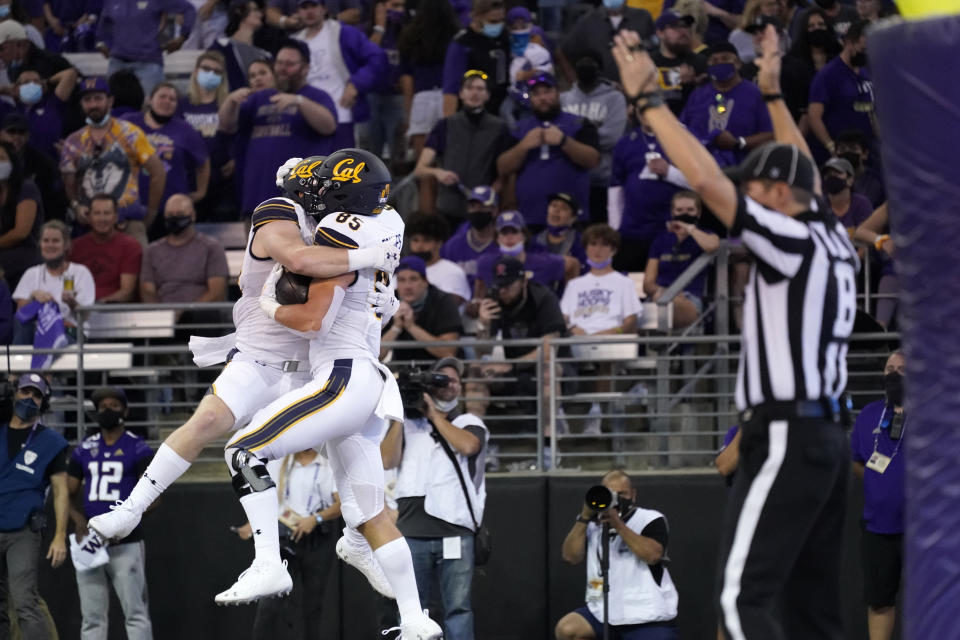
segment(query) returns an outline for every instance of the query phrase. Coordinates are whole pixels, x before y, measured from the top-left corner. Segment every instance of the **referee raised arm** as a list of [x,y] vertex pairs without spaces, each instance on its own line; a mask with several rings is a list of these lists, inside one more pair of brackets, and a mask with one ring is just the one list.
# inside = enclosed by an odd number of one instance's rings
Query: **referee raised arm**
[[723,528],[719,597],[721,625],[728,640],[777,640],[783,638],[842,638],[839,604],[839,570],[848,458],[840,398],[846,384],[846,343],[854,325],[857,258],[846,232],[832,215],[818,210],[819,178],[807,146],[780,95],[780,56],[775,28],[766,27],[758,81],[772,119],[776,141],[755,149],[733,173],[740,191],[703,146],[676,120],[659,93],[657,70],[634,32],[619,32],[613,51],[628,98],[651,126],[666,153],[714,213],[755,256],[745,297],[741,352],[736,393],[742,431],[739,468]]

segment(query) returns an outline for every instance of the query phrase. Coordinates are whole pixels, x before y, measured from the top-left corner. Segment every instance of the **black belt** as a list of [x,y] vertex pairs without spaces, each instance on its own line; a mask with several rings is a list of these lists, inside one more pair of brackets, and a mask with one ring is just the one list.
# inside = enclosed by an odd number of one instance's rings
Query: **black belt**
[[739,415],[741,425],[758,419],[766,421],[800,419],[818,419],[836,422],[848,427],[850,422],[852,403],[848,394],[842,394],[840,398],[822,398],[814,400],[779,401],[770,401],[758,404],[741,411]]

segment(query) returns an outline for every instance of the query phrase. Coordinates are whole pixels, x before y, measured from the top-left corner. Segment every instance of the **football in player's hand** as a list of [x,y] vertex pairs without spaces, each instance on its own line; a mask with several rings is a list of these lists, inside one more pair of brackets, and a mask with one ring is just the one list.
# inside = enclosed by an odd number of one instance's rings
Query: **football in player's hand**
[[311,282],[311,277],[295,273],[285,269],[277,282],[275,291],[276,293],[277,302],[282,305],[297,304],[302,304],[306,302],[308,298],[308,293]]

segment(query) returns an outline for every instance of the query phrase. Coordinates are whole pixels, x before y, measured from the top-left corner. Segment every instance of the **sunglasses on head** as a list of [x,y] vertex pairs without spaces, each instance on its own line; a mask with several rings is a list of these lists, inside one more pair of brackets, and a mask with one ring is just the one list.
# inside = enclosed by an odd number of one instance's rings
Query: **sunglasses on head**
[[489,80],[488,79],[488,75],[483,71],[473,69],[475,70],[469,70],[464,74],[463,78],[466,79],[476,77],[478,77],[485,81]]

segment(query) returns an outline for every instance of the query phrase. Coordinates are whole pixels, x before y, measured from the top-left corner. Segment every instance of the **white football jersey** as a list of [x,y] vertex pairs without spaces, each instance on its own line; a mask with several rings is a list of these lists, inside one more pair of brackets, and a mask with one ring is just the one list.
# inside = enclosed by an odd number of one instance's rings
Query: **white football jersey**
[[268,363],[276,363],[288,360],[299,360],[305,363],[308,357],[308,341],[268,317],[260,308],[259,301],[263,284],[276,263],[272,258],[253,255],[252,244],[255,234],[263,225],[275,221],[289,220],[297,224],[305,244],[312,244],[314,223],[307,216],[301,206],[288,198],[274,197],[263,202],[253,211],[252,222],[239,279],[242,296],[233,307],[233,319],[236,329],[236,347],[242,352]]
[[[368,294],[374,290],[375,283],[379,281],[391,284],[392,274],[372,269],[362,269],[357,272],[357,277],[347,289],[339,310],[330,329],[323,337],[310,341],[310,366],[314,369],[326,362],[340,358],[355,358],[363,354],[369,355],[375,362],[379,359],[381,328],[381,319],[367,300]],[[402,249],[404,233],[404,221],[392,207],[384,207],[383,212],[376,216],[364,216],[343,212],[327,214],[317,226],[313,242],[318,245],[349,249],[366,248],[393,242],[398,252]]]

